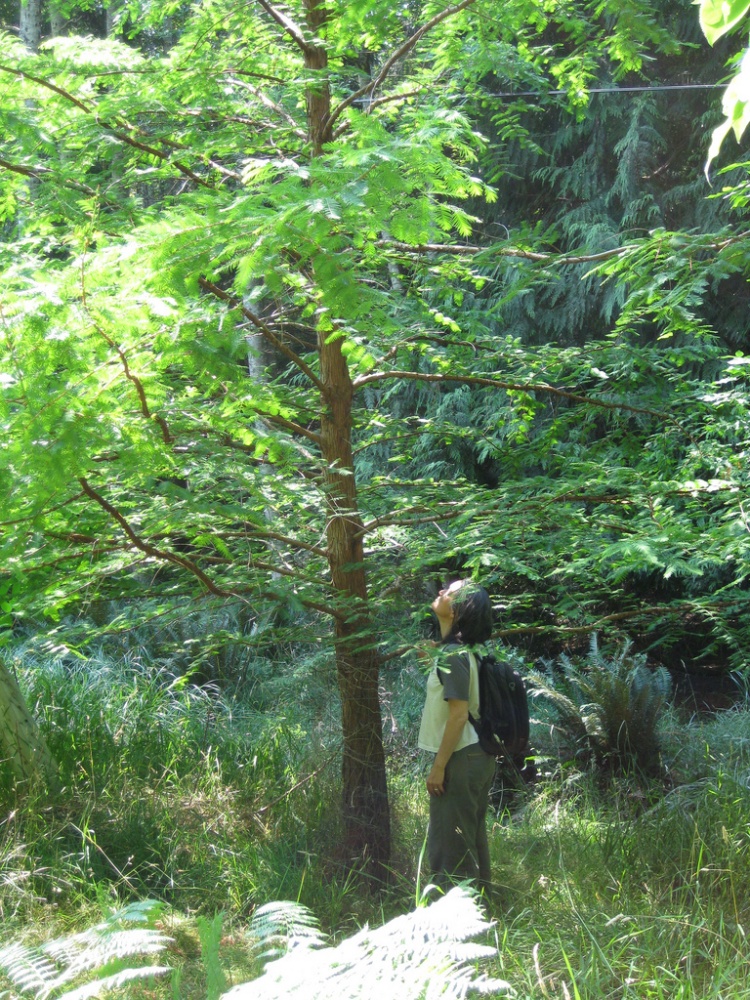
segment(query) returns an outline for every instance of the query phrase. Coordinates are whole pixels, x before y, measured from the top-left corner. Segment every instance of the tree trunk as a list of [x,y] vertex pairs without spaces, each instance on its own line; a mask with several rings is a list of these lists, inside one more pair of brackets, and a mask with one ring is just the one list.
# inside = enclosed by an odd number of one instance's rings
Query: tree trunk
[[[313,155],[317,157],[322,151],[324,145],[332,140],[332,133],[329,120],[331,107],[330,83],[326,72],[328,65],[327,50],[322,46],[313,43],[305,50],[304,59],[306,68],[313,71],[314,79],[307,89],[306,100],[309,137],[312,147]],[[306,16],[308,27],[316,34],[326,21],[327,11],[320,0],[305,0]]]
[[[328,561],[338,609],[335,621],[337,675],[342,707],[343,758],[342,775],[344,835],[347,860],[354,865],[365,864],[373,877],[384,878],[390,857],[390,820],[378,685],[379,669],[375,634],[369,607],[363,550],[362,523],[358,505],[351,444],[353,388],[348,367],[341,350],[341,338],[329,343],[321,332],[318,345],[323,392],[321,422],[322,451],[325,468]],[[321,155],[324,145],[332,140],[330,120],[331,100],[326,49],[318,43],[318,34],[329,16],[322,0],[305,0],[307,26],[316,38],[303,50],[306,68],[313,71],[313,81],[307,91],[308,132],[313,156]]]
[[105,30],[106,34],[106,38],[110,39],[115,36],[116,28],[117,5],[115,0],[110,0],[105,9],[106,23]]
[[14,676],[0,659],[0,748],[3,758],[9,762],[14,775],[21,782],[32,785],[42,780],[52,792],[59,790],[59,782],[56,765],[34,720],[27,708],[21,691]]
[[68,19],[55,3],[50,8],[50,33],[53,38],[63,36],[67,34],[68,26]]
[[30,52],[37,52],[41,41],[42,19],[42,0],[22,0],[20,11],[20,38]]
[[335,621],[337,674],[342,706],[343,756],[343,811],[347,859],[354,863],[365,862],[373,875],[383,877],[390,855],[390,824],[378,683],[378,660],[374,630],[369,608],[362,539],[362,521],[358,508],[351,444],[353,390],[349,370],[341,349],[341,339],[327,344],[322,333],[318,340],[324,396],[321,430],[323,456],[326,468],[327,545],[330,571],[339,609]]

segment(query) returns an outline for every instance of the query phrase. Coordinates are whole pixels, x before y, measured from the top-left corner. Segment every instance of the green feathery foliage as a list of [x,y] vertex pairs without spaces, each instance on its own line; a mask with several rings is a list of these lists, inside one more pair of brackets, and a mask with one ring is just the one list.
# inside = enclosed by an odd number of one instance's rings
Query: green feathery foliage
[[[386,785],[378,686],[383,621],[394,620],[426,572],[477,574],[507,606],[508,622],[558,649],[569,633],[615,619],[675,656],[680,633],[695,626],[696,656],[740,667],[746,662],[749,546],[745,509],[748,393],[745,357],[731,357],[747,340],[747,242],[738,169],[733,196],[676,210],[703,157],[693,105],[683,101],[676,125],[665,94],[591,96],[588,88],[646,78],[657,87],[694,68],[680,23],[690,5],[635,0],[550,4],[525,0],[469,2],[378,10],[367,0],[336,9],[299,1],[244,7],[220,1],[182,7],[129,4],[119,23],[130,39],[55,38],[33,54],[9,36],[0,70],[0,128],[6,137],[0,177],[2,312],[0,319],[0,553],[4,608],[13,625],[57,625],[113,601],[127,603],[136,618],[209,596],[246,607],[245,630],[303,631],[337,664],[344,728],[345,803],[369,801],[367,817],[347,814],[348,856],[373,856],[373,830],[387,855]],[[505,85],[530,87],[539,102],[499,99]],[[225,626],[205,651],[220,648]]]

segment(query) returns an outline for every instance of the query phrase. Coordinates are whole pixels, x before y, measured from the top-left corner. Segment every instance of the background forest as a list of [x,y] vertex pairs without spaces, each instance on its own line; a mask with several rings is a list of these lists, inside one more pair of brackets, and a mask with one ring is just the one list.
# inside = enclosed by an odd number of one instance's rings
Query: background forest
[[[412,650],[430,632],[429,601],[446,578],[475,576],[493,595],[497,642],[529,675],[538,782],[497,793],[492,835],[496,877],[493,972],[526,997],[745,997],[747,848],[748,492],[748,174],[743,134],[748,115],[745,3],[675,0],[535,0],[328,4],[314,0],[101,5],[30,0],[0,6],[0,750],[0,918],[10,937],[33,941],[89,925],[120,904],[171,935],[172,994],[214,996],[260,971],[242,938],[261,904],[286,899],[310,906],[334,940],[422,905],[420,862],[426,813],[416,738],[424,679]],[[0,955],[16,989],[43,990],[48,979],[19,979],[18,952]]]

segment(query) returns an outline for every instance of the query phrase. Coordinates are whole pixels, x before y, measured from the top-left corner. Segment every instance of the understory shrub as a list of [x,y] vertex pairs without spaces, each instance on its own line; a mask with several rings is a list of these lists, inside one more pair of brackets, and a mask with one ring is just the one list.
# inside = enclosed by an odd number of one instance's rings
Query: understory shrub
[[658,773],[660,766],[659,720],[666,706],[672,680],[664,667],[647,667],[645,654],[632,654],[632,645],[628,642],[617,652],[609,655],[599,648],[598,638],[593,635],[587,657],[577,659],[564,654],[543,670],[530,671],[528,675],[532,693],[537,699],[536,711],[547,716],[547,730],[552,751],[562,760],[578,760],[584,764],[593,761],[600,767],[617,772],[641,771],[644,775]]

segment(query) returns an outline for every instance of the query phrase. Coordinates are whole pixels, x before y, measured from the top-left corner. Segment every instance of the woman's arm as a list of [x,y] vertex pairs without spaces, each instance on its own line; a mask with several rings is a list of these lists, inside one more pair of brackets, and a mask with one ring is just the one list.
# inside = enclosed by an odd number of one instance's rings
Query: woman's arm
[[458,742],[469,716],[468,701],[453,699],[447,699],[449,714],[439,748],[435,756],[431,770],[427,778],[427,789],[429,794],[438,796],[443,794],[445,790],[445,768]]

